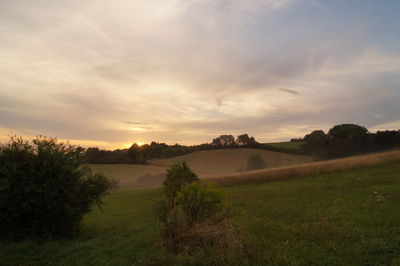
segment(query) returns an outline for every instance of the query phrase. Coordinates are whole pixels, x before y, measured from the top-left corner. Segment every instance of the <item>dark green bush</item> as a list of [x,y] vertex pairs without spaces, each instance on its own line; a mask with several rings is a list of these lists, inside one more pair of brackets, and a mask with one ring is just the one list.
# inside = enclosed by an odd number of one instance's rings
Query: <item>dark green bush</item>
[[177,202],[181,207],[184,215],[188,224],[191,225],[197,222],[208,221],[218,221],[226,217],[226,213],[227,214],[223,196],[221,189],[219,187],[212,185],[206,185],[199,182],[195,182],[183,187],[177,194]]
[[228,249],[240,249],[242,245],[242,241],[235,226],[230,223],[229,219],[228,209],[224,201],[222,190],[216,186],[199,182],[194,172],[193,174],[185,163],[173,165],[168,171],[167,179],[164,183],[164,196],[156,202],[156,213],[163,226],[162,237],[162,243],[166,251],[175,254],[181,253],[188,254],[193,254],[199,250],[212,249],[219,250],[221,255]]
[[30,142],[18,137],[12,137],[9,143],[0,146],[0,238],[13,240],[34,239],[42,239],[54,237],[65,237],[73,235],[79,230],[79,226],[84,214],[88,212],[93,204],[100,206],[102,197],[110,187],[110,182],[105,176],[91,173],[90,169],[81,167],[83,149],[67,144],[59,142],[55,139],[39,137]]
[[181,163],[182,164],[177,163],[173,165],[167,170],[167,174],[166,179],[164,182],[164,192],[168,199],[172,201],[174,201],[175,200],[177,191],[181,188],[181,186],[190,184],[190,183],[198,180],[198,178],[196,174],[191,171],[185,162]]

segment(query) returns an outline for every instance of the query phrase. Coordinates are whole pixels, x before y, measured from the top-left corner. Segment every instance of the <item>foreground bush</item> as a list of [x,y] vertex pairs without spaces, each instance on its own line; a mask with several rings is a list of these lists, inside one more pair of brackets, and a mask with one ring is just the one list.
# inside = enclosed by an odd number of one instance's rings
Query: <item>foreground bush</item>
[[163,226],[162,238],[162,242],[167,251],[176,254],[192,254],[197,253],[202,250],[213,249],[221,251],[221,254],[225,254],[225,250],[233,248],[241,248],[242,242],[236,228],[229,220],[229,213],[221,189],[213,185],[205,184],[198,181],[188,182],[194,177],[191,173],[190,169],[185,165],[187,175],[182,175],[182,169],[176,172],[177,165],[170,167],[168,174],[175,172],[180,173],[179,178],[173,180],[181,180],[180,185],[174,184],[173,189],[166,187],[170,182],[164,182],[164,197],[158,201],[156,207],[157,214]]
[[194,182],[182,188],[177,194],[177,203],[181,206],[184,216],[188,225],[193,225],[194,223],[198,223],[206,221],[217,222],[225,218],[227,213],[221,189],[219,187],[212,185],[206,185],[198,182]]
[[185,162],[181,163],[182,164],[177,163],[173,165],[168,169],[167,170],[167,174],[166,179],[164,182],[164,192],[168,199],[172,201],[174,201],[176,197],[177,192],[179,191],[182,186],[190,184],[192,182],[199,180],[196,174],[191,171]]
[[104,175],[97,174],[93,175],[90,170],[81,167],[82,149],[71,145],[59,142],[55,139],[39,137],[30,142],[18,137],[12,137],[9,143],[0,146],[0,238],[16,240],[71,236],[77,232],[84,214],[88,212],[93,204],[100,206],[102,197],[110,187],[110,183]]

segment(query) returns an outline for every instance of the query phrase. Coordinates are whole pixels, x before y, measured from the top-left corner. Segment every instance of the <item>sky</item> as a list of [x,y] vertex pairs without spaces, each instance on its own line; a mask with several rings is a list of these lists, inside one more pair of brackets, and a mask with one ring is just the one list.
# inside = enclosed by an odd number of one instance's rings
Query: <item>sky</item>
[[152,141],[186,144],[198,144],[208,142],[218,135],[248,133],[261,142],[275,142],[303,136],[315,129],[329,130],[334,124],[355,123],[368,127],[371,131],[400,128],[400,7],[399,0],[246,0],[84,0],[0,0],[0,141],[6,141],[9,135],[34,136],[38,134],[69,141],[73,144],[111,149],[129,147],[133,142],[148,143]]

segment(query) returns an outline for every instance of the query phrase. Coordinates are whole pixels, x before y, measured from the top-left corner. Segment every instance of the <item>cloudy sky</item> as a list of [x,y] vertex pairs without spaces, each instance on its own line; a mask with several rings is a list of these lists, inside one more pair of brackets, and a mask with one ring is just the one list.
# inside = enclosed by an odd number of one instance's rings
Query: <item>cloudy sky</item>
[[263,142],[279,141],[301,136],[315,129],[328,129],[337,123],[357,123],[372,129],[400,129],[400,0],[320,0],[84,0],[0,0],[0,140],[6,140],[9,133],[26,136],[43,135],[67,139],[76,144],[111,148],[124,147],[133,142],[148,142],[152,140],[170,143],[194,144],[206,142],[221,134],[238,134],[246,132]]

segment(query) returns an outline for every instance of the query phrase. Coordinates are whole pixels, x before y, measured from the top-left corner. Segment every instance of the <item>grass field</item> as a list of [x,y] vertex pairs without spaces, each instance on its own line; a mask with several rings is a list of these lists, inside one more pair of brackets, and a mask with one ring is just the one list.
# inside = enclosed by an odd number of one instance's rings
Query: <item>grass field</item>
[[313,160],[308,156],[290,154],[264,150],[254,149],[220,149],[218,150],[212,150],[195,152],[189,154],[168,159],[150,160],[151,164],[167,167],[175,162],[186,161],[189,167],[202,177],[240,172],[245,171],[247,162],[250,156],[256,154],[260,155],[263,159],[267,168],[291,165],[310,162]]
[[[246,254],[231,261],[228,265],[400,265],[400,164],[397,163],[320,175],[308,178],[297,179],[261,184],[241,185],[226,187],[227,200],[232,204],[233,220],[247,236],[248,245]],[[158,243],[160,227],[153,213],[154,200],[159,194],[159,189],[152,188],[114,192],[105,199],[106,204],[103,212],[95,209],[84,219],[82,236],[69,240],[55,240],[43,243],[25,242],[14,244],[1,243],[0,251],[0,265],[143,265],[146,261],[157,265],[155,258],[160,252]],[[189,262],[185,265],[219,265],[217,256],[211,257],[205,254],[193,257],[180,257],[181,262]],[[178,265],[175,261],[169,265]]]
[[218,175],[236,173],[240,171],[244,171],[249,157],[254,154],[258,154],[262,157],[266,164],[267,168],[310,162],[311,158],[307,156],[295,155],[277,152],[253,149],[228,149],[224,150],[215,150],[195,152],[182,156],[166,159],[150,160],[148,165],[126,164],[91,164],[90,166],[94,172],[100,172],[119,181],[119,188],[122,189],[143,187],[160,186],[165,178],[166,169],[175,162],[179,162],[186,161],[191,169],[197,173],[201,177],[205,178]]
[[272,146],[273,146],[277,148],[282,148],[296,150],[300,150],[301,146],[304,143],[302,142],[275,142],[273,143],[265,143]]

